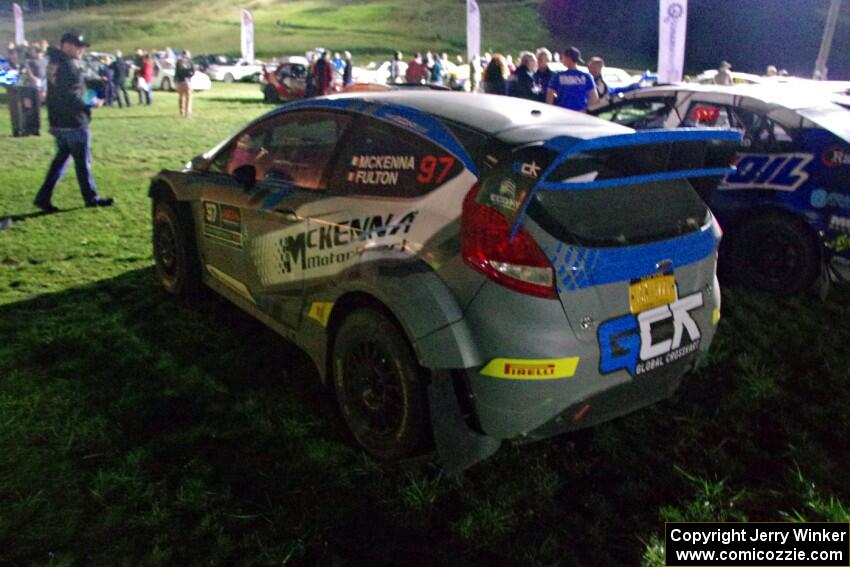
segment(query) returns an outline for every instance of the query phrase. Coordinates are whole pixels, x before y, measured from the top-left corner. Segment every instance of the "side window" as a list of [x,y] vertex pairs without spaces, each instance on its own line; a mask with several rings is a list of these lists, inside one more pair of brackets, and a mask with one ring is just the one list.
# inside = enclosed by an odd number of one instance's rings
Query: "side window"
[[333,169],[329,186],[333,193],[351,195],[367,195],[391,197],[414,197],[422,195],[445,183],[463,171],[462,163],[440,147],[408,131],[372,118],[363,118],[352,130],[352,134],[347,140]]
[[660,128],[664,126],[672,106],[671,99],[637,99],[612,106],[597,113],[598,117],[623,125],[638,129]]
[[234,146],[232,142],[220,150],[211,163],[207,171],[215,174],[228,175],[228,164],[231,162]]
[[730,120],[728,110],[725,106],[702,102],[693,102],[685,119],[684,126],[692,127],[715,128],[733,128],[734,126]]
[[733,108],[732,113],[737,127],[743,134],[742,145],[750,151],[755,152],[780,152],[792,149],[793,139],[787,130],[766,115],[753,112],[740,108]]
[[270,175],[303,189],[324,190],[325,173],[338,141],[351,119],[346,115],[334,113],[305,111],[289,113],[269,120],[238,136],[226,172],[230,174],[243,165],[253,165],[257,170],[257,180],[261,181]]

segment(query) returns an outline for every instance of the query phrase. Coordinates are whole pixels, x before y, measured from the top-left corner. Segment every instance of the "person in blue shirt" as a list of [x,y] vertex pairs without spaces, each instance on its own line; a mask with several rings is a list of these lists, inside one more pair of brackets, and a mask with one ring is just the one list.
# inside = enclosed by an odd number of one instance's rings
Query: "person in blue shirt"
[[561,61],[567,68],[566,70],[552,75],[547,90],[546,102],[552,104],[575,111],[585,111],[589,103],[598,103],[598,97],[594,80],[590,73],[584,72],[577,69],[579,63],[584,64],[580,51],[571,45],[562,54]]

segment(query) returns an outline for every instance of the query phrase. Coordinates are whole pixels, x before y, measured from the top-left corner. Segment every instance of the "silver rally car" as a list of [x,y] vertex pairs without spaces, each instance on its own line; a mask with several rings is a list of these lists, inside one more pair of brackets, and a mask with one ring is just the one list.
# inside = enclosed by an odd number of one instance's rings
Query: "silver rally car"
[[[740,136],[734,132],[679,129],[642,132],[551,106],[501,96],[413,91],[343,95],[297,102],[276,109],[178,171],[163,171],[152,180],[154,254],[159,278],[169,293],[190,294],[206,284],[306,351],[336,395],[343,416],[356,441],[372,456],[391,461],[414,455],[434,443],[446,470],[459,471],[496,452],[502,440],[534,440],[606,421],[669,396],[711,342],[721,312],[715,272],[720,230],[688,179],[724,176]],[[717,163],[704,163],[708,144]],[[731,146],[726,160],[716,147]]]

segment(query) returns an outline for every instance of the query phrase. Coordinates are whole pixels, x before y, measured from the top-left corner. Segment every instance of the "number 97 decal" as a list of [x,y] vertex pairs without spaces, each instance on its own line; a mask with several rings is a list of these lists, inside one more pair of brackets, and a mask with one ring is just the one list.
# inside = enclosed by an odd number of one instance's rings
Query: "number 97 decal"
[[419,170],[417,177],[417,182],[429,184],[432,183],[441,184],[446,178],[453,167],[456,161],[453,156],[443,156],[437,157],[429,155],[421,158]]

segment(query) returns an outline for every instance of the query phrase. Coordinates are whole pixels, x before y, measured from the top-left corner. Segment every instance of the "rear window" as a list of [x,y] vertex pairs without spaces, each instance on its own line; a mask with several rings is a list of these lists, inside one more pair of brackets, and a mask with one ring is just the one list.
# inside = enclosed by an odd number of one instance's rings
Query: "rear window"
[[[710,218],[708,208],[687,179],[680,180],[654,181],[610,187],[573,190],[538,190],[528,208],[528,215],[544,229],[560,241],[590,247],[616,247],[633,245],[677,237],[700,230]],[[729,165],[735,144],[707,144],[703,142],[654,144],[600,150],[573,155],[547,178],[553,182],[590,182],[647,175],[663,172],[698,169]],[[532,161],[540,165],[551,164],[557,155],[547,150],[549,159]],[[528,158],[519,157],[519,164],[528,163]],[[534,155],[540,156],[538,148]],[[524,150],[517,152],[521,157]]]
[[528,208],[528,215],[552,236],[563,242],[590,247],[621,247],[671,238],[695,232],[708,222],[708,209],[687,180],[667,181],[597,189],[573,191],[538,191]]

